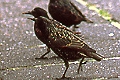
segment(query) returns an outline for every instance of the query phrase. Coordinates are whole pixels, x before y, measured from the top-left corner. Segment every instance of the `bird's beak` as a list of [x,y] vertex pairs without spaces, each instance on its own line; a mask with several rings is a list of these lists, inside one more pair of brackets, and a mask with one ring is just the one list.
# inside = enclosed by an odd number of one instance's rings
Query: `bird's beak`
[[32,14],[32,12],[30,11],[26,12],[21,13],[23,14]]
[[36,18],[26,18],[31,20],[33,21],[36,21],[38,19]]

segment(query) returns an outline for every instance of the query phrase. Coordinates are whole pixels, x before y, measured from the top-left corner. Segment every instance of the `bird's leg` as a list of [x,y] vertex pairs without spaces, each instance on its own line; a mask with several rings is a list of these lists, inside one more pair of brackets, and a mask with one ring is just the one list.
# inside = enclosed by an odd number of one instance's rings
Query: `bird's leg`
[[75,26],[77,25],[73,25],[71,29],[75,34],[80,35],[81,33],[80,32],[76,32],[75,28],[79,28]]
[[80,67],[82,72],[82,64],[86,64],[87,61],[86,61],[83,63],[82,63],[84,59],[84,57],[83,57],[79,64],[78,70],[77,71],[79,75],[79,73]]
[[37,59],[45,59],[47,58],[43,56],[47,55],[50,51],[50,48],[47,48],[47,52],[44,54],[39,58],[34,58]]
[[73,28],[80,28],[78,26],[74,25]]
[[62,77],[63,78],[65,78],[65,75],[69,66],[68,60],[67,62],[66,60],[64,61],[65,63],[66,68],[64,73]]
[[44,56],[48,54],[50,52],[50,48],[47,48],[47,52],[40,57],[42,59],[46,58]]
[[69,65],[68,61],[64,60],[66,68],[64,72],[62,77],[61,78],[57,78],[57,80],[63,80],[61,79],[69,80],[71,78],[67,77],[69,78],[65,77],[65,73],[66,74],[68,67],[69,69]]
[[71,30],[75,32],[75,27],[74,26],[76,25],[74,25],[70,27],[70,31]]

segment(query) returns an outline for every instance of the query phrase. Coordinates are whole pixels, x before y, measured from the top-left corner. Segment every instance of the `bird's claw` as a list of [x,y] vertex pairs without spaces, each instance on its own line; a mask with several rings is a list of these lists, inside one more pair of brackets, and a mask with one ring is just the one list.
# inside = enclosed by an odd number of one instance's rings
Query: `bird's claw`
[[56,80],[72,80],[72,78],[70,77],[64,77],[60,78],[56,78]]
[[37,60],[44,59],[49,59],[46,57],[42,57],[38,58],[34,58]]

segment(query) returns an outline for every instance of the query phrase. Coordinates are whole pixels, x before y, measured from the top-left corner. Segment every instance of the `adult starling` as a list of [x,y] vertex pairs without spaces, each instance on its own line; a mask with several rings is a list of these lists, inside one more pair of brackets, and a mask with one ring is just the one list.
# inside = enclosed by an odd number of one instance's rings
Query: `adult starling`
[[46,18],[42,16],[41,16],[37,18],[28,18],[30,19],[34,21],[35,21],[34,27],[35,33],[38,38],[39,39],[50,48],[54,51],[54,53],[58,55],[64,62],[66,67],[65,71],[62,77],[62,78],[66,78],[65,75],[67,70],[69,66],[69,61],[74,61],[82,58],[82,61],[81,61],[79,65],[78,70],[78,72],[81,65],[83,63],[81,62],[85,59],[83,58],[89,57],[87,58],[92,58],[98,61],[102,61],[101,60],[103,57],[101,55],[97,54],[95,50],[91,48],[75,34],[75,33],[68,29],[63,25],[57,21]]
[[48,7],[49,13],[51,14],[52,18],[60,22],[66,26],[70,26],[69,27],[73,25],[74,25],[74,29],[76,26],[76,25],[81,23],[81,21],[84,21],[89,23],[93,23],[93,22],[86,18],[76,6],[69,0],[50,0]]

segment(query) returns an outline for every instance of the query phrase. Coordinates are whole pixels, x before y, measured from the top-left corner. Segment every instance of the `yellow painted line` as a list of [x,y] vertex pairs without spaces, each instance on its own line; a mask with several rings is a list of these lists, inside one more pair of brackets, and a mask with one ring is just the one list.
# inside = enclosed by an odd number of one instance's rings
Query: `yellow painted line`
[[41,44],[41,45],[30,46],[26,46],[23,48],[28,48],[32,49],[37,47],[41,48],[45,48],[47,46],[45,44]]
[[113,25],[119,29],[120,29],[120,23],[118,22],[116,22],[111,19],[112,17],[111,16],[107,11],[96,8],[97,7],[93,4],[90,4],[82,0],[75,0],[85,6],[89,6],[87,7],[91,10],[93,10],[98,13],[98,15],[102,17],[106,20],[109,20],[111,23]]
[[110,23],[120,29],[120,24],[117,22],[112,22]]
[[[42,69],[41,67],[49,66],[53,66],[58,65],[56,66],[60,65],[64,65],[64,62],[60,62],[62,63],[54,63],[50,64],[52,63],[48,64],[45,64],[35,65],[21,66],[10,68],[0,69],[0,71],[5,70],[18,70],[26,68],[38,68],[38,67]],[[110,58],[104,58],[103,61],[112,60],[120,60],[120,57],[114,57]],[[79,61],[75,61],[73,62],[69,62],[69,64],[79,64],[81,62]],[[93,62],[97,61],[92,59],[90,60],[86,60],[89,62]]]

